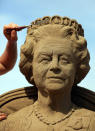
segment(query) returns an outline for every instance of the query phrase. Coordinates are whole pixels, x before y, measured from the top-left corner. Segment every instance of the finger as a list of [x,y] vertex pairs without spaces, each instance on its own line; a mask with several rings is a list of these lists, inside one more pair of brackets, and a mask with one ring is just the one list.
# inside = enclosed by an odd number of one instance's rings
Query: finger
[[3,32],[6,38],[9,40],[11,36],[11,32],[10,31],[8,32],[7,30],[3,30]]
[[14,30],[12,30],[11,33],[11,40],[13,41],[17,41],[17,32]]
[[6,119],[7,117],[8,116],[4,113],[0,113],[0,120]]
[[9,40],[17,41],[17,34],[15,29],[15,33],[12,29],[19,27],[17,26],[19,25],[12,23],[8,24],[10,25],[5,25],[3,29],[3,32],[6,38]]
[[0,116],[0,121],[6,119],[8,117],[4,115],[5,116]]
[[0,112],[0,116],[5,115],[7,114]]

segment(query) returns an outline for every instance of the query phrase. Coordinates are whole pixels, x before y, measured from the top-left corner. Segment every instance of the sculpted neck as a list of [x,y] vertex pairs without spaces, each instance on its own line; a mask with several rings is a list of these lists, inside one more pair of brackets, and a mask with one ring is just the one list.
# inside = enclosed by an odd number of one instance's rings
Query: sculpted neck
[[38,91],[38,102],[40,106],[41,109],[47,111],[45,112],[50,112],[54,111],[64,113],[68,112],[72,106],[71,97],[71,91],[67,92],[57,93],[50,93],[46,92],[48,93],[44,92]]

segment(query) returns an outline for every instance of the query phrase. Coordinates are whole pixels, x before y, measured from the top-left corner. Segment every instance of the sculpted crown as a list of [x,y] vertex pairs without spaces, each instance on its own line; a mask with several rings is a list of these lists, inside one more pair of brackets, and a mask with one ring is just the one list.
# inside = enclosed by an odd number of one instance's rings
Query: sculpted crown
[[62,17],[55,15],[57,16],[49,17],[51,16],[46,16],[42,18],[40,18],[32,22],[31,25],[32,28],[36,28],[43,25],[52,24],[59,24],[65,26],[69,26],[75,28],[76,32],[77,30],[78,35],[83,36],[84,36],[84,31],[80,23],[79,25],[76,20],[68,18],[69,17]]

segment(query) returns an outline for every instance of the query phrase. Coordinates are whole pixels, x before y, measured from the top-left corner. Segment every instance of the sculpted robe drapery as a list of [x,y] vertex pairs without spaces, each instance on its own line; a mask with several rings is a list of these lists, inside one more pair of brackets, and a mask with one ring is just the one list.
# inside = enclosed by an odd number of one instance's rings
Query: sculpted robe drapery
[[[79,103],[83,104],[85,108],[77,106],[76,107],[75,111],[66,119],[54,125],[49,126],[38,119],[35,113],[35,108],[34,108],[36,104],[37,94],[37,90],[38,89],[29,87],[27,88],[19,89],[15,90],[1,96],[0,101],[0,107],[1,105],[0,111],[4,111],[4,112],[9,114],[8,118],[7,119],[0,122],[0,131],[33,131],[31,130],[39,131],[39,129],[42,130],[47,131],[51,130],[58,131],[94,131],[95,127],[95,115],[94,111],[90,111],[93,110],[95,110],[95,106],[92,99],[92,102],[91,100],[92,96],[94,99],[94,93],[87,90],[83,88],[77,87],[75,91],[75,89],[73,89],[72,94],[72,99],[75,100]],[[78,92],[79,93],[82,92],[82,94],[78,96]],[[90,95],[90,99],[86,96]],[[76,98],[74,95],[75,93],[77,96]],[[84,96],[84,98],[83,98],[79,96]],[[87,107],[88,104],[88,109],[86,109]],[[77,101],[78,99],[80,101]],[[82,95],[85,94],[87,95]],[[88,100],[86,99],[88,98]],[[90,108],[91,110],[89,110]],[[82,99],[79,99],[80,98]]]
[[[94,131],[95,127],[95,113],[86,109],[80,108],[78,108],[74,111],[76,112],[73,112],[71,116],[61,122],[58,123],[49,127],[50,126],[46,124],[39,120],[35,114],[35,112],[34,105],[29,105],[31,106],[28,106],[20,110],[19,111],[8,116],[7,120],[5,120],[1,122],[0,123],[0,131],[35,131],[33,130],[37,131],[41,130],[46,131],[51,131],[49,130],[56,131]],[[34,104],[36,104],[35,102]]]

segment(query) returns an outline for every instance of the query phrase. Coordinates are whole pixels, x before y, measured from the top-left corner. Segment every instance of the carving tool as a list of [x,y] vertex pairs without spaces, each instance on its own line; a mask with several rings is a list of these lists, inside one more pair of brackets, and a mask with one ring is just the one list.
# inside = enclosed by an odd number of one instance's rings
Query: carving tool
[[21,30],[29,27],[30,26],[32,25],[26,25],[24,26],[20,26],[12,28],[10,28],[6,29],[6,32],[9,33],[13,30],[17,31],[21,31]]

